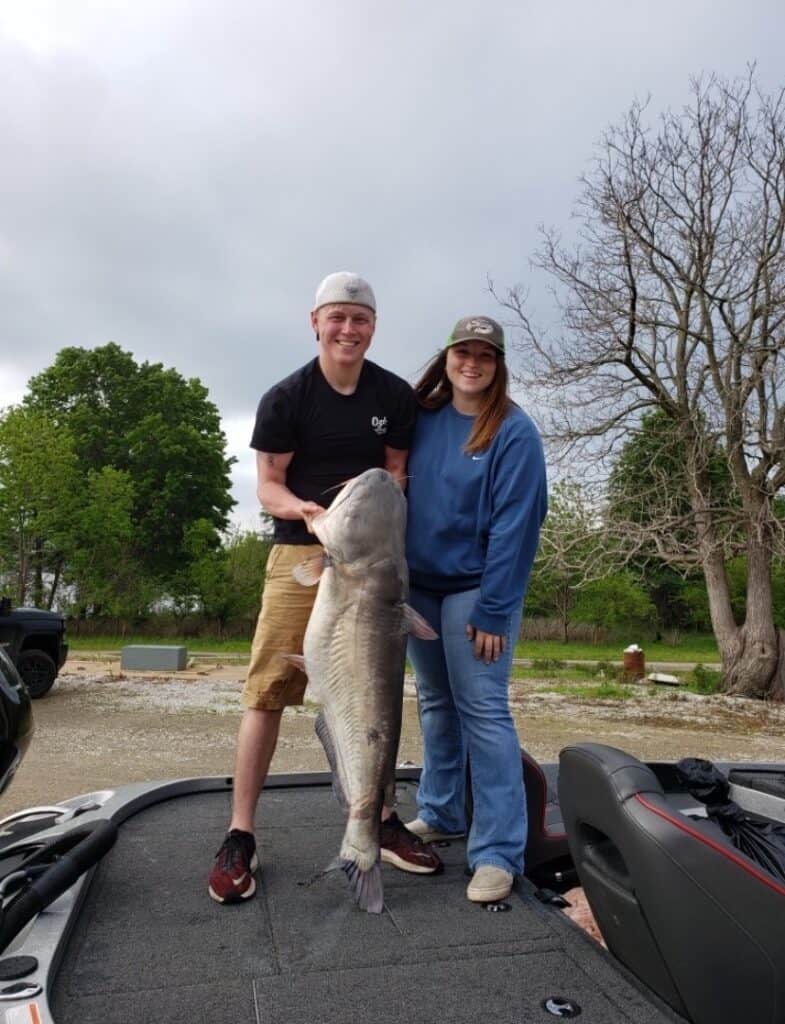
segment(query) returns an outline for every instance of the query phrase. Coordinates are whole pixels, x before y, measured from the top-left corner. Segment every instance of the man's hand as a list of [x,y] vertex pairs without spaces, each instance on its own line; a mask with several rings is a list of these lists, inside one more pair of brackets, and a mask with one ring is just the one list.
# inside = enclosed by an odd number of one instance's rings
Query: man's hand
[[505,648],[506,641],[504,636],[485,632],[467,624],[466,629],[467,638],[474,642],[474,657],[484,660],[487,665],[492,661],[496,662]]
[[312,501],[301,501],[299,510],[309,532],[313,534],[312,521],[315,516],[326,510],[323,507]]

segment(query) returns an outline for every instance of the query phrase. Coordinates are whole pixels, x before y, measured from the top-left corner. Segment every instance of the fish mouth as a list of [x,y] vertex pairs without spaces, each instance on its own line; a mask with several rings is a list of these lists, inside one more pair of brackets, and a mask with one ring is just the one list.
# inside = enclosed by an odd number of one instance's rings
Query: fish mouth
[[381,479],[388,478],[397,487],[391,473],[381,467],[375,467],[349,479],[339,486],[342,488],[335,500],[329,507],[312,518],[310,525],[318,539],[330,556],[337,562],[345,561],[341,551],[327,542],[320,532],[320,528],[324,527],[334,512],[341,509],[344,504],[353,497],[357,489],[355,485],[362,486],[369,473],[385,475]]
[[386,474],[392,479],[391,473],[381,467],[377,467],[371,470],[368,470],[337,485],[341,490],[335,501],[324,511],[313,517],[312,523],[318,523],[322,521],[333,512],[342,506],[348,498],[352,496],[356,488],[352,485],[356,484],[364,478],[368,472],[375,472],[378,470]]
[[348,485],[360,478],[354,477],[340,484],[341,491],[336,499],[328,508],[314,516],[311,521],[312,526],[322,523],[334,510],[342,505],[351,492],[346,492]]

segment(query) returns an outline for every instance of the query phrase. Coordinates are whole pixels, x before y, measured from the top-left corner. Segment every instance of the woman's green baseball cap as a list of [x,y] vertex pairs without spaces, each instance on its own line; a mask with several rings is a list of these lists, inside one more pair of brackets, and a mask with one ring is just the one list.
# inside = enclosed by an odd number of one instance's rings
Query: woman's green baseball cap
[[490,317],[482,316],[468,316],[458,320],[446,344],[445,349],[460,342],[471,341],[481,341],[492,345],[503,355],[505,351],[504,331],[501,325]]

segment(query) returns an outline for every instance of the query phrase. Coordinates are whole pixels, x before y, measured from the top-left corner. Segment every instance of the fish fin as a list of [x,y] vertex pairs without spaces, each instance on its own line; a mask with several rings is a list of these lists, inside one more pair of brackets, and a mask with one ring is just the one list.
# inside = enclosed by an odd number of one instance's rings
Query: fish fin
[[424,618],[414,609],[409,604],[404,604],[404,623],[405,631],[421,639],[427,639],[429,640],[438,639],[438,635]]
[[325,718],[323,712],[318,713],[315,723],[315,731],[324,749],[332,773],[332,787],[334,795],[339,805],[345,813],[349,812],[349,804],[341,785],[337,768],[337,757],[334,742]]
[[306,672],[304,655],[281,653],[279,656],[284,660],[299,669],[304,673]]
[[382,913],[384,904],[383,895],[382,875],[379,861],[373,864],[369,870],[363,872],[353,860],[340,859],[339,863],[341,868],[346,875],[358,906],[369,913]]
[[325,568],[331,563],[327,555],[320,553],[309,557],[294,567],[292,571],[293,578],[299,583],[304,586],[312,586],[318,583]]

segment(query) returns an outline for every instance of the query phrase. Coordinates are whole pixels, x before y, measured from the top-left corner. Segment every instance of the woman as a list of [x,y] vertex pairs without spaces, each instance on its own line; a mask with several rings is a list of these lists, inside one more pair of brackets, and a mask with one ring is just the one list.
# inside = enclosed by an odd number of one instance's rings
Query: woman
[[503,328],[491,318],[478,316],[459,319],[443,351],[430,362],[415,389],[421,409],[409,460],[407,551],[411,588],[410,603],[437,629],[438,642],[410,638],[408,652],[416,674],[424,747],[424,766],[418,794],[418,818],[407,826],[427,843],[466,833],[465,783],[468,757],[474,811],[466,846],[472,876],[466,896],[475,903],[497,901],[509,895],[514,876],[522,872],[526,832],[526,816],[519,743],[508,705],[508,677],[522,613],[522,602],[547,506],[546,479],[542,443],[531,418],[509,399]]

